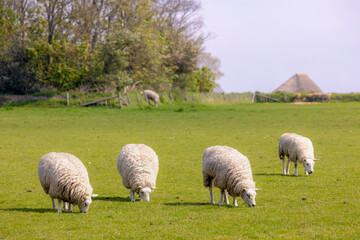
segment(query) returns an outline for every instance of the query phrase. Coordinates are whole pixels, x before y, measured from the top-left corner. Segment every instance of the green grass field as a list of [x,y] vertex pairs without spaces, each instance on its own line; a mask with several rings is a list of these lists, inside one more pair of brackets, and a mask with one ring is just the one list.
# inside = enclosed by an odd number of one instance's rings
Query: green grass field
[[[360,239],[360,103],[329,103],[312,105],[272,104],[208,105],[163,105],[158,108],[128,109],[104,108],[0,108],[0,239],[180,239]],[[250,209],[242,200],[238,198],[239,207],[211,205],[208,190],[203,187],[201,159],[203,151],[211,145],[227,145],[237,149],[250,159],[257,188],[261,188],[256,198],[257,206]],[[51,207],[50,197],[43,192],[37,176],[37,164],[43,155],[52,151],[69,152],[80,158],[88,169],[91,184],[99,197],[95,197],[88,213],[80,215],[78,207],[74,207],[74,213],[57,214]],[[121,148],[127,143],[143,143],[153,148],[159,157],[160,167],[156,190],[152,193],[150,202],[130,202],[130,191],[124,188],[116,168],[116,158]],[[294,132],[309,137],[314,145],[316,157],[321,159],[315,166],[313,175],[305,176],[303,166],[299,167],[299,177],[282,175],[282,165],[277,155],[278,137],[285,132]],[[215,201],[219,201],[219,190],[215,189]],[[291,164],[290,173],[294,174],[294,168]]]

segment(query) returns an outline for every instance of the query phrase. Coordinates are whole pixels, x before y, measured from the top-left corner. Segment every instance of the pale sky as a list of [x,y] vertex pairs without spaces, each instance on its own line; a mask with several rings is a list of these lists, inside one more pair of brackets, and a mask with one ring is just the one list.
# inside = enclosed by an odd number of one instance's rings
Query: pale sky
[[261,91],[266,93],[271,92],[296,73],[307,73],[312,80],[325,92],[336,92],[341,93],[360,92],[360,0],[208,0],[204,0],[202,14],[205,25],[204,30],[211,33],[215,36],[206,42],[206,51],[217,57],[221,60],[221,71],[225,74],[218,82],[225,92]]

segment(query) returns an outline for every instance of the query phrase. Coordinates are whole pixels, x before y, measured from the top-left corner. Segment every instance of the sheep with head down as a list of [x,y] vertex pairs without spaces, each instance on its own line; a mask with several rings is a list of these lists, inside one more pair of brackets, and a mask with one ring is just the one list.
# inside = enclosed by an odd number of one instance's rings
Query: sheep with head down
[[233,204],[236,208],[238,206],[236,198],[240,196],[249,207],[254,207],[256,204],[255,200],[257,188],[255,188],[255,183],[253,180],[252,172],[249,160],[237,150],[227,146],[213,146],[208,148],[204,151],[202,160],[203,166],[203,178],[204,186],[209,188],[211,204],[215,204],[212,192],[212,183],[221,190],[219,205],[223,205],[223,199],[228,205],[227,191],[233,198]]
[[157,108],[160,101],[160,98],[158,94],[155,92],[151,90],[144,90],[144,94],[146,99],[148,100],[152,100],[155,104],[155,105]]
[[130,190],[131,201],[135,203],[135,193],[139,194],[141,201],[150,201],[150,194],[155,188],[156,182],[159,166],[158,158],[154,150],[147,146],[143,144],[126,144],[121,150],[117,158],[117,169],[122,178],[123,185]]
[[40,160],[38,167],[38,173],[40,182],[46,194],[49,194],[52,200],[53,208],[56,209],[56,205],[54,199],[58,199],[58,213],[62,213],[61,206],[61,201],[63,201],[65,208],[66,202],[69,203],[68,211],[72,212],[71,204],[79,206],[80,212],[86,213],[87,212],[92,201],[91,197],[98,196],[92,194],[93,190],[90,184],[88,174],[86,169],[82,162],[77,158],[75,156],[68,153],[63,153],[51,152],[44,155]]
[[[279,142],[278,151],[279,157],[282,161],[283,169],[283,174],[288,176],[289,172],[289,168],[290,162],[294,162],[295,172],[294,176],[298,176],[297,167],[298,163],[302,163],[305,169],[305,175],[312,174],[314,171],[315,160],[316,161],[320,159],[315,159],[314,154],[314,150],[313,145],[310,139],[302,136],[295,133],[285,133],[280,137]],[[285,170],[285,155],[288,159],[287,164]]]

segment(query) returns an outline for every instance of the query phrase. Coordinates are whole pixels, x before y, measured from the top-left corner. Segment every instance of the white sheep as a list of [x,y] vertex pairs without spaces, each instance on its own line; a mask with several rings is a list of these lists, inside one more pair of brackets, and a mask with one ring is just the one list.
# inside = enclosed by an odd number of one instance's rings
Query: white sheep
[[[295,133],[284,133],[279,140],[279,144],[278,151],[279,157],[282,161],[283,165],[283,174],[288,176],[289,172],[289,168],[290,162],[294,162],[295,170],[295,176],[298,176],[297,167],[297,163],[302,163],[305,169],[305,174],[307,175],[313,173],[314,169],[315,161],[320,160],[314,158],[314,152],[313,145],[310,139],[302,136]],[[285,155],[288,159],[287,164],[285,171]]]
[[51,152],[44,155],[40,160],[38,167],[38,173],[40,182],[46,194],[49,194],[52,200],[53,208],[56,209],[56,205],[54,199],[58,199],[58,213],[62,213],[61,206],[61,201],[64,201],[64,207],[66,210],[66,202],[70,203],[69,204],[68,212],[72,212],[71,204],[79,205],[80,212],[87,212],[92,201],[90,197],[98,195],[92,194],[93,190],[90,184],[86,168],[80,160],[74,156],[68,153],[63,153]]
[[150,201],[150,194],[155,188],[158,171],[159,166],[158,157],[154,151],[149,147],[143,144],[128,144],[122,148],[117,158],[117,169],[122,178],[123,185],[130,190],[131,201],[135,203],[135,197],[134,193],[139,194],[141,200],[146,201]]
[[144,94],[146,99],[148,100],[152,100],[155,103],[156,107],[157,107],[160,101],[159,95],[155,92],[151,90],[144,90]]
[[253,180],[252,172],[249,160],[237,150],[227,146],[213,146],[208,148],[204,151],[202,160],[203,168],[203,176],[204,186],[209,188],[211,204],[215,204],[212,192],[212,183],[221,190],[219,205],[223,205],[223,196],[226,203],[228,205],[227,192],[233,197],[233,206],[238,207],[236,197],[242,196],[241,197],[250,208],[256,205],[255,198],[257,189]]
[[[71,154],[67,153],[60,153],[64,156],[75,165],[78,170],[81,171],[82,176],[88,178],[88,173],[85,166],[83,164],[78,158]],[[67,212],[72,212],[72,209],[71,204],[67,205],[67,202],[63,202],[64,211],[65,210],[69,211]],[[53,209],[57,209],[54,198],[52,198]]]

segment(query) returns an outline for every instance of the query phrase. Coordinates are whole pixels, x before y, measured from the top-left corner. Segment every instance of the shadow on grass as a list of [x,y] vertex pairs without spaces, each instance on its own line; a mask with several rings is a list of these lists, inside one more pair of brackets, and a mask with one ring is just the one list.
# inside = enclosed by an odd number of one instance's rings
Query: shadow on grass
[[164,205],[169,206],[209,206],[213,205],[211,203],[197,202],[179,202],[175,203],[164,203]]
[[121,197],[95,197],[91,199],[94,201],[107,201],[122,202],[130,202],[130,198],[129,197],[125,198]]
[[[2,211],[8,211],[25,212],[32,212],[43,213],[52,212],[57,213],[57,210],[50,208],[3,208],[5,209],[0,209]],[[68,211],[64,211],[62,212],[66,212]]]
[[276,176],[291,177],[296,177],[294,174],[284,175],[281,173],[257,173],[252,175],[263,176]]
[[229,204],[225,204],[224,202],[224,205],[220,206],[219,205],[217,202],[215,204],[207,203],[203,203],[195,202],[197,203],[192,202],[188,202],[174,203],[166,203],[163,205],[170,206],[213,206],[215,208],[242,208],[239,203],[239,207],[234,207],[231,201],[230,202]]

